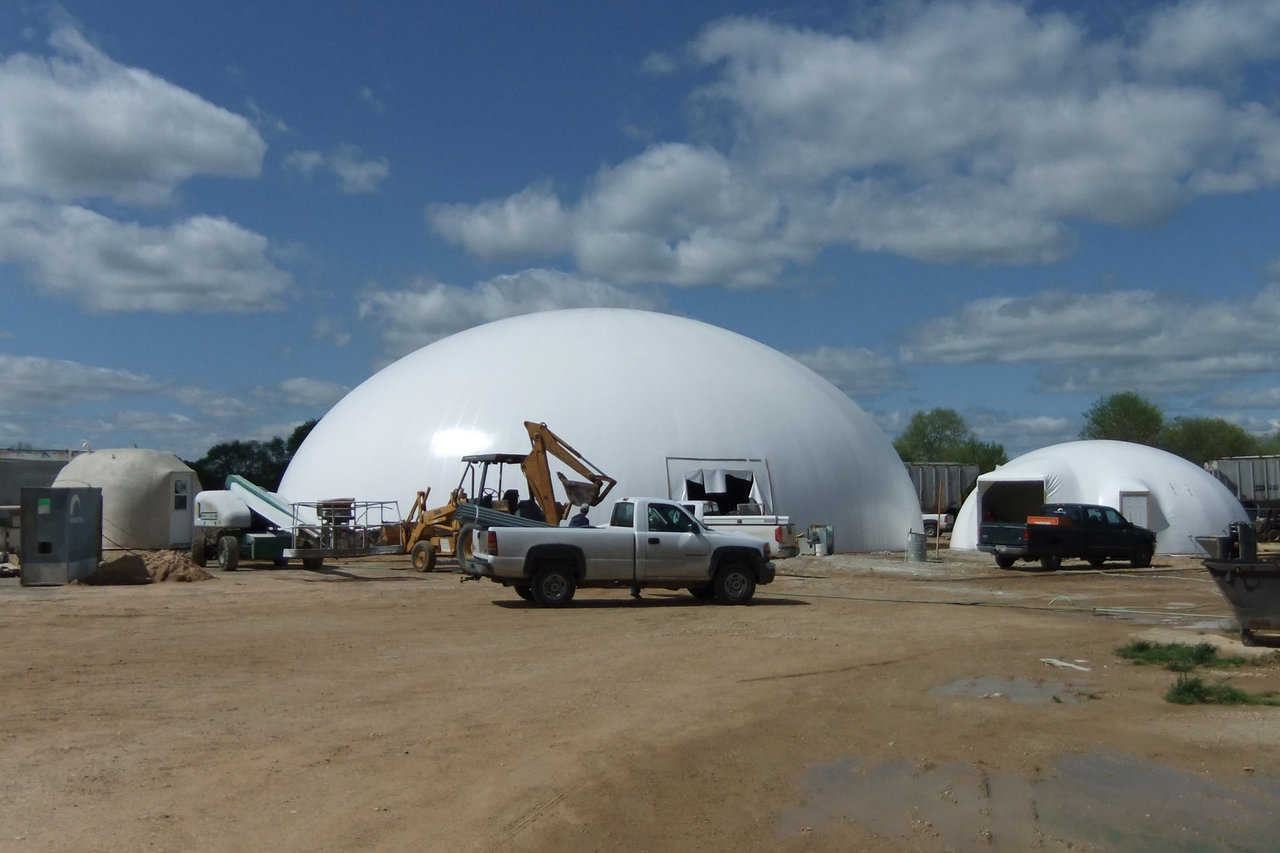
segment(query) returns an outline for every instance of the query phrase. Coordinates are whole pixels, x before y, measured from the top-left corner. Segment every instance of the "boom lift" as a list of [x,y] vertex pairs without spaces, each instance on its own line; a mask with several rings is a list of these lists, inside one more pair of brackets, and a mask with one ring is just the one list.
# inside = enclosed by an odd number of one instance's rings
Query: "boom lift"
[[[546,424],[525,421],[524,425],[530,438],[531,450],[526,454],[494,453],[465,456],[463,473],[446,504],[428,510],[427,501],[430,490],[419,492],[406,519],[401,524],[404,550],[411,555],[412,566],[419,571],[432,571],[438,554],[452,555],[464,560],[470,550],[472,530],[476,527],[559,525],[573,505],[597,506],[616,485],[615,481],[558,436]],[[586,481],[574,481],[557,472],[568,501],[556,502],[548,456],[554,456]],[[527,484],[530,500],[520,502],[518,489],[503,490],[504,466],[519,463]],[[496,465],[498,485],[491,487],[488,478]]]

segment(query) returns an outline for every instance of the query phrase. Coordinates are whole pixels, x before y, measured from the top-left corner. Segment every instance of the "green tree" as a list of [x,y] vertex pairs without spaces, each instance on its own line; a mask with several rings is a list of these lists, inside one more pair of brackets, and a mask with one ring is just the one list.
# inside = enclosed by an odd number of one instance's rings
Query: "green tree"
[[190,464],[197,474],[203,487],[207,489],[222,489],[228,474],[237,474],[264,488],[276,490],[289,460],[284,440],[278,436],[268,441],[233,441],[220,443],[211,447],[202,458]]
[[978,465],[983,474],[1008,460],[1002,444],[980,442],[959,413],[950,408],[936,408],[929,411],[920,411],[915,414],[902,434],[893,444],[904,462],[956,462]]
[[1234,456],[1254,455],[1261,451],[1259,440],[1240,427],[1221,418],[1199,417],[1179,417],[1160,431],[1159,446],[1202,466],[1208,460]]
[[1106,439],[1126,441],[1154,446],[1158,444],[1164,421],[1162,412],[1158,407],[1135,392],[1127,391],[1101,398],[1084,413],[1085,422],[1079,436],[1084,439]]
[[286,452],[290,461],[304,441],[318,422],[318,419],[311,419],[297,426],[285,441],[285,446]]

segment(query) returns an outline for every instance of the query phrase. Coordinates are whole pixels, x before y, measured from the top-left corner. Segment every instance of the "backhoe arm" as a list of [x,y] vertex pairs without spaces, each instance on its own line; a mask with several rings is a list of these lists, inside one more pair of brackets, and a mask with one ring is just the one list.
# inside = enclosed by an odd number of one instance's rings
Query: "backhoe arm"
[[[531,440],[531,451],[521,466],[529,486],[531,495],[538,504],[550,524],[558,525],[572,504],[597,506],[617,483],[549,429],[546,424],[525,421],[525,426]],[[567,504],[556,504],[548,459],[548,454],[554,456],[579,475],[585,478],[587,482],[572,481],[559,474],[568,499]]]

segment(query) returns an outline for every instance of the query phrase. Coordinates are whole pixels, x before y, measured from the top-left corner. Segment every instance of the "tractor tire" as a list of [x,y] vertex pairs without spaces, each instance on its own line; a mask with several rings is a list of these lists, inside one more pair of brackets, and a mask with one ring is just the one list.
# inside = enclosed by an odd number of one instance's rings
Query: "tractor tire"
[[414,569],[419,572],[430,572],[434,570],[436,562],[436,550],[430,541],[419,541],[413,545],[410,551],[411,563]]
[[472,538],[472,534],[476,527],[475,523],[467,523],[462,525],[457,535],[455,546],[455,553],[459,566],[464,568],[473,553]]
[[217,552],[219,569],[230,572],[238,569],[240,554],[240,543],[236,536],[225,535],[218,538],[218,545]]

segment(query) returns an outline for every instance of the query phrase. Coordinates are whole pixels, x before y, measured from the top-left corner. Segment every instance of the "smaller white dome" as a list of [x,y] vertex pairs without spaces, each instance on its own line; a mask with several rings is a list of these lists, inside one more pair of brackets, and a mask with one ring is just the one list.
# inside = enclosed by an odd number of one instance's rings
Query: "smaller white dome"
[[101,450],[77,455],[61,470],[52,485],[56,487],[94,487],[102,489],[103,509],[103,549],[129,548],[150,549],[190,545],[194,496],[201,488],[195,472],[171,452],[132,448]]
[[994,489],[1031,488],[1033,483],[1043,484],[1043,502],[1087,503],[1114,507],[1132,521],[1157,533],[1156,552],[1162,554],[1205,554],[1194,537],[1226,535],[1229,523],[1249,520],[1238,499],[1209,473],[1181,457],[1153,447],[1120,441],[1077,441],[1048,446],[1023,455],[978,478],[977,485],[965,501],[957,517],[950,547],[957,550],[976,550],[980,520],[978,503]]

